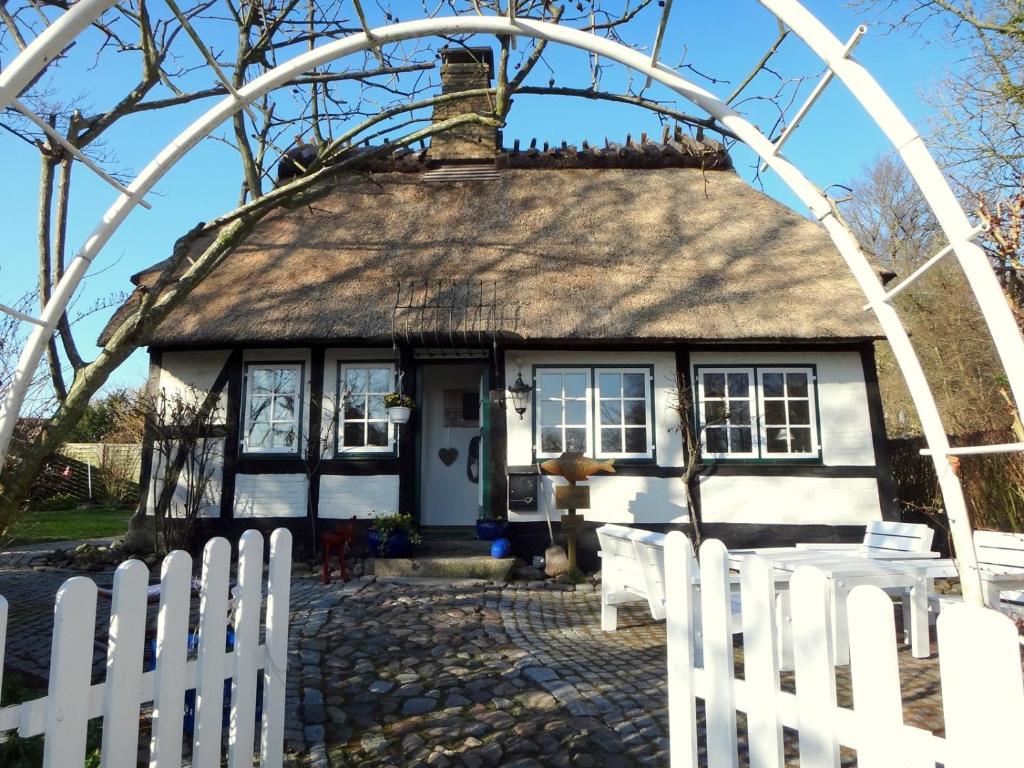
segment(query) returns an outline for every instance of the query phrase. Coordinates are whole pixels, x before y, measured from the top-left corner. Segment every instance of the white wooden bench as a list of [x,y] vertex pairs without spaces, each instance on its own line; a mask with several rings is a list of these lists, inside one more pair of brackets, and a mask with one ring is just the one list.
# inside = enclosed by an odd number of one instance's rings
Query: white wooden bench
[[939,558],[939,553],[931,550],[935,530],[926,525],[878,520],[867,522],[863,542],[850,544],[834,543],[797,543],[796,548],[807,549],[841,551],[848,554],[859,554],[866,557],[882,559],[904,559]]
[[[601,630],[614,632],[617,627],[617,606],[629,602],[646,601],[654,620],[665,619],[665,575],[664,546],[666,534],[641,530],[619,525],[608,524],[596,529],[601,548],[602,568],[601,595]],[[741,632],[740,611],[740,597],[737,591],[732,598],[733,633]],[[695,568],[692,577],[695,584],[699,584],[699,570]],[[699,631],[699,615],[694,617],[694,626]]]
[[[990,531],[975,531],[974,536],[975,549],[983,587],[986,591],[986,603],[1005,612],[1024,613],[1024,544],[1024,534]],[[932,608],[939,610],[948,605],[962,602],[962,598],[956,595],[930,594],[929,599]],[[955,568],[937,569],[929,574],[933,578],[954,576]]]

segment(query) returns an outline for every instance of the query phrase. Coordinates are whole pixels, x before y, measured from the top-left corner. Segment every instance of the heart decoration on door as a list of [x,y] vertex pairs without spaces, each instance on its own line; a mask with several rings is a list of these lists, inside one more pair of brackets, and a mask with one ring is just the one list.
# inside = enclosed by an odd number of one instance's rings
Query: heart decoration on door
[[438,452],[439,457],[446,466],[450,466],[454,463],[458,456],[458,450],[453,447],[448,447],[444,448],[441,448]]

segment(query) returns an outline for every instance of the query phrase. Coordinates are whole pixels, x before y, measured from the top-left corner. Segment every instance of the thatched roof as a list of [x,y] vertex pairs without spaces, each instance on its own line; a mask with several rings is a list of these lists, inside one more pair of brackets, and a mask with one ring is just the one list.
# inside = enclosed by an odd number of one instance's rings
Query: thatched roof
[[496,285],[502,306],[519,305],[515,334],[529,340],[826,340],[860,339],[879,336],[878,326],[862,308],[864,299],[824,229],[747,185],[733,171],[681,168],[511,169],[500,170],[494,180],[431,184],[422,173],[350,174],[334,181],[323,197],[307,207],[275,210],[159,328],[151,342],[156,346],[321,341],[332,343],[390,339],[397,286],[404,279],[480,280]]

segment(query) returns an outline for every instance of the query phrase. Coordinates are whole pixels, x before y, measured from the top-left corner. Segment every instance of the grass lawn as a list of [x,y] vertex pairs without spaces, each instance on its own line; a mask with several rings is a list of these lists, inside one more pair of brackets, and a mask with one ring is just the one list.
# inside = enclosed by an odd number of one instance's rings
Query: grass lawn
[[27,544],[57,541],[101,538],[118,536],[126,532],[128,521],[132,513],[131,509],[98,506],[66,510],[44,511],[30,510],[20,517],[8,532],[12,544]]

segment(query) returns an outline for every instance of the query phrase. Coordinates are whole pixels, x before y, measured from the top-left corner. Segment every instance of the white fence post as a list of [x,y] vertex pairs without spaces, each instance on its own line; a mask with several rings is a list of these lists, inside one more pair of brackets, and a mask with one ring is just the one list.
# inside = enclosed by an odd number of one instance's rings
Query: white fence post
[[228,768],[252,768],[254,753],[258,632],[261,607],[263,537],[258,531],[250,530],[242,534],[239,545],[238,580],[238,603],[235,613],[235,640],[233,656],[232,695],[230,716]]
[[665,543],[667,667],[670,749],[670,762],[673,768],[697,768],[698,763],[696,717],[696,697],[694,681],[694,600],[692,574],[695,566],[694,555],[690,542],[681,531],[668,532]]
[[263,706],[260,766],[279,766],[283,759],[283,718],[276,714],[284,710],[285,704],[288,640],[292,540],[291,532],[283,528],[275,531],[270,538],[270,560],[266,617],[266,660],[263,676]]
[[734,686],[734,657],[731,626],[731,593],[729,579],[728,552],[719,540],[707,540],[700,547],[700,560],[701,599],[700,604],[704,651],[703,655],[704,669],[709,683],[704,693],[707,748],[707,763],[710,768],[734,768],[738,765],[736,708]]
[[778,637],[775,613],[775,594],[772,568],[767,562],[755,556],[748,556],[741,563],[741,585],[744,659],[744,678],[749,689],[747,712],[748,749],[751,768],[782,768],[784,756],[782,723],[779,717],[777,695],[780,685]]
[[220,759],[223,724],[223,702],[226,671],[226,631],[230,569],[231,547],[226,539],[218,537],[207,542],[203,555],[196,693],[195,697],[193,750],[192,761],[195,766],[217,765]]
[[97,587],[91,580],[83,577],[75,577],[66,581],[57,593],[56,600],[46,714],[43,768],[80,768],[84,764],[89,713],[89,693],[93,651],[92,638],[95,626]]
[[182,760],[183,705],[186,686],[185,670],[190,599],[191,557],[183,551],[174,551],[164,559],[162,568],[155,662],[155,681],[150,764],[151,768],[180,768]]
[[137,560],[130,560],[120,565],[115,571],[108,639],[108,650],[103,705],[103,723],[101,762],[102,768],[135,768],[138,761],[138,724],[140,708],[139,693],[143,671],[147,592],[149,573],[145,565]]

